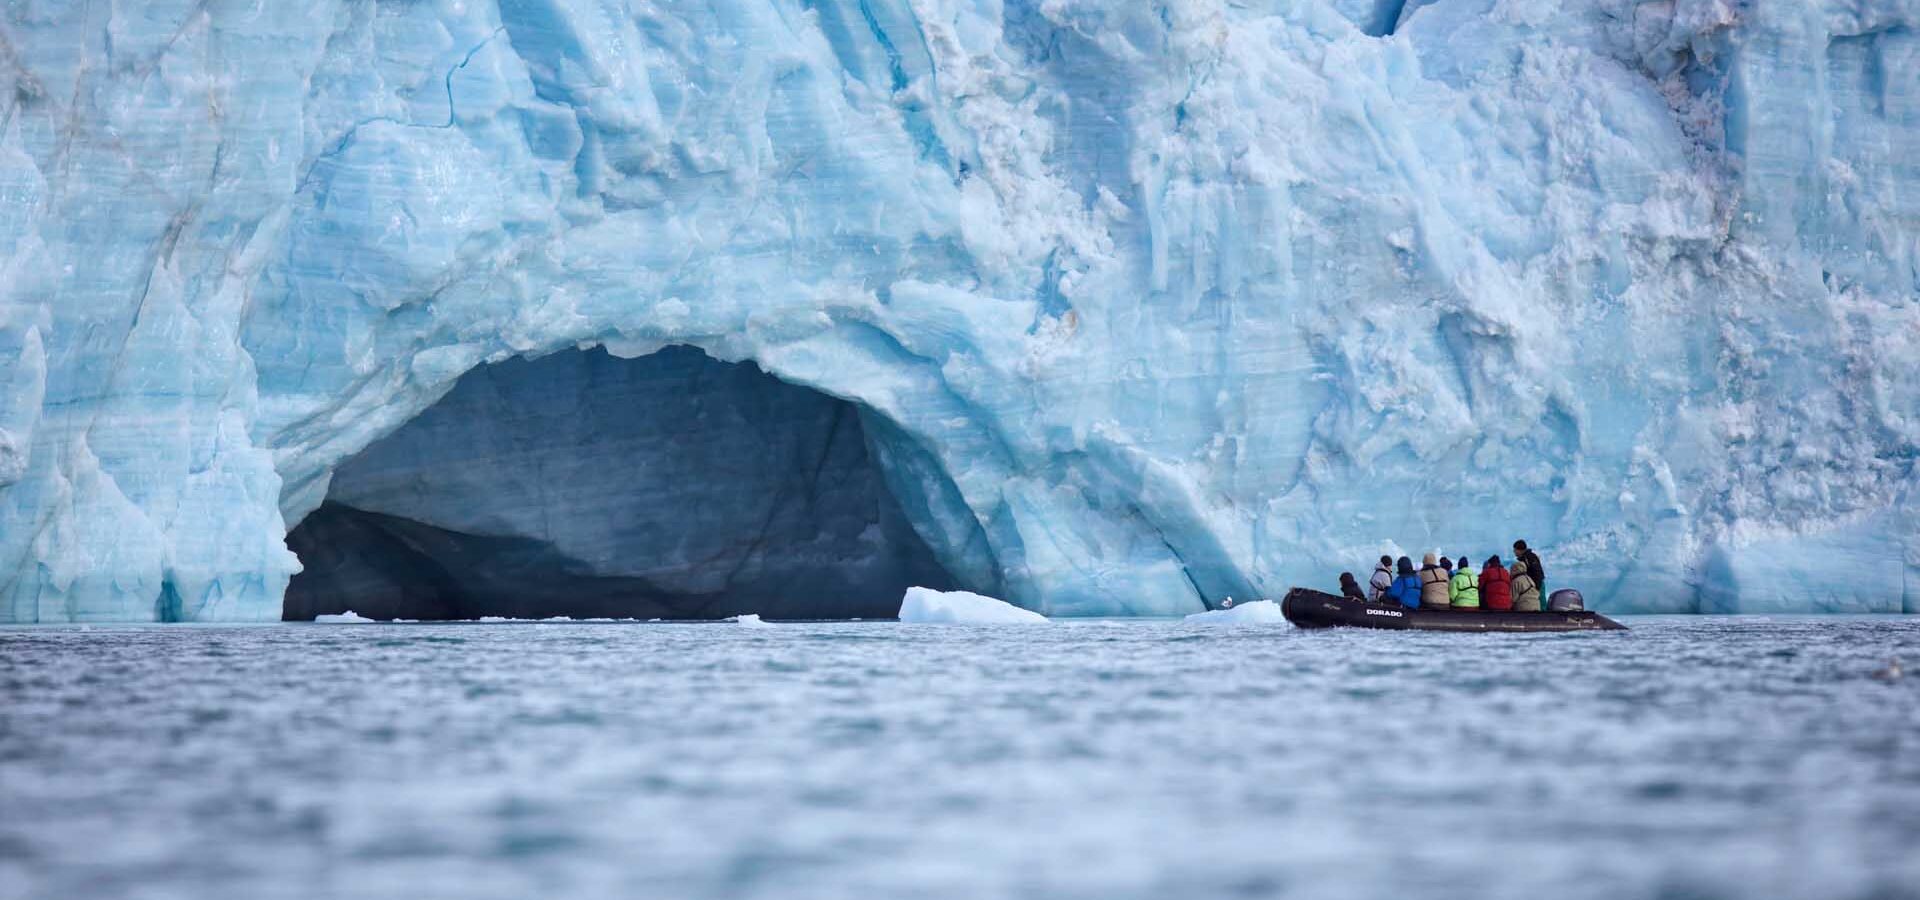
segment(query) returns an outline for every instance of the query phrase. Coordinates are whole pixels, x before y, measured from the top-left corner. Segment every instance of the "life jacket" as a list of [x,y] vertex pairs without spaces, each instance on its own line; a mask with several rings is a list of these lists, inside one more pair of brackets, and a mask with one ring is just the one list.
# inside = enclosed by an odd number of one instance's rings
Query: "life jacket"
[[1444,569],[1437,565],[1422,567],[1419,574],[1421,585],[1421,608],[1451,608],[1450,592],[1450,579]]
[[1410,609],[1418,608],[1420,600],[1421,586],[1420,581],[1416,575],[1400,576],[1392,583],[1387,593],[1388,598]]
[[1393,574],[1387,567],[1377,566],[1370,580],[1370,599],[1376,601],[1386,599],[1388,592],[1392,585],[1394,578]]
[[1458,608],[1478,608],[1480,604],[1479,580],[1470,569],[1458,569],[1452,579],[1450,586],[1450,605]]
[[1480,585],[1483,607],[1489,610],[1503,611],[1512,609],[1511,577],[1506,568],[1496,565],[1490,565],[1484,568],[1480,576]]

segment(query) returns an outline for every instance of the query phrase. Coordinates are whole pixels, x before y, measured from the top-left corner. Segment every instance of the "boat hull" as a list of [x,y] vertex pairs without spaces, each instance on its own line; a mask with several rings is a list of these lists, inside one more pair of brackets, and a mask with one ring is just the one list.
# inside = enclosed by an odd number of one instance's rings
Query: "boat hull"
[[1555,632],[1625,630],[1626,626],[1595,612],[1509,612],[1482,610],[1412,610],[1392,602],[1372,603],[1303,588],[1294,588],[1283,598],[1282,611],[1286,619],[1301,628],[1359,627],[1379,629],[1466,632]]

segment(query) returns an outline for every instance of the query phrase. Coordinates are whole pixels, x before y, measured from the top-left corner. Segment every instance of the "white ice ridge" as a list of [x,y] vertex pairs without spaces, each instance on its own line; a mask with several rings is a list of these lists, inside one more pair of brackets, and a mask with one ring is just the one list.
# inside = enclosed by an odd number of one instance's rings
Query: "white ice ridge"
[[1185,623],[1197,625],[1214,625],[1281,624],[1287,622],[1279,604],[1267,599],[1240,603],[1230,607],[1205,611],[1188,615],[1184,619]]
[[1042,615],[995,598],[963,591],[942,592],[922,587],[911,587],[903,596],[899,616],[900,622],[919,624],[971,624],[975,625],[1024,624],[1045,624],[1049,621]]
[[376,622],[377,620],[362,616],[350,610],[340,614],[320,615],[315,617],[314,622],[321,624],[368,624]]
[[1912,0],[1180,0],[1156,4],[1087,0],[571,0],[388,4],[319,0],[234,7],[170,0],[131,5],[48,1],[0,11],[0,621],[253,620],[276,618],[296,561],[283,536],[323,501],[334,469],[426,408],[476,365],[587,345],[632,357],[681,343],[855,404],[891,492],[954,580],[1050,615],[1192,613],[1223,596],[1274,596],[1414,545],[1485,557],[1522,536],[1544,553],[1552,585],[1577,585],[1603,611],[1920,611],[1914,460],[1920,452],[1920,2]]

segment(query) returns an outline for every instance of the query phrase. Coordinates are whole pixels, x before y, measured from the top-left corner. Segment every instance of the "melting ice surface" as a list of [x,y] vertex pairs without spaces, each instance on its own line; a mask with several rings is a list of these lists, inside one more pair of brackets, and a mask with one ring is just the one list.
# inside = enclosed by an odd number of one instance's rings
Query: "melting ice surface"
[[939,592],[916,586],[908,590],[902,599],[898,617],[901,622],[915,624],[960,624],[983,625],[1010,624],[1045,624],[1048,620],[1034,612],[1016,607],[1001,600],[963,591]]
[[1241,603],[1225,608],[1187,615],[1183,621],[1192,625],[1271,625],[1284,624],[1286,620],[1279,603],[1274,601],[1260,600]]
[[[1190,0],[795,0],[376,4],[333,0],[234,7],[165,0],[129,6],[49,0],[0,12],[0,621],[278,619],[299,559],[285,539],[311,517],[344,528],[327,503],[336,478],[484,365],[590,346],[629,359],[683,344],[855,409],[883,493],[953,583],[1051,615],[1198,612],[1221,597],[1272,597],[1391,552],[1491,553],[1524,536],[1600,610],[1920,610],[1914,461],[1920,432],[1920,4],[1907,0],[1735,3],[1728,0]],[[678,579],[670,600],[686,604],[683,547],[650,531],[585,533],[529,524],[524,492],[486,483],[438,509],[460,525],[402,517],[386,532],[517,551],[547,567],[503,582],[541,581],[612,546],[594,577]],[[671,504],[677,482],[636,485],[625,477],[561,488]],[[897,543],[841,540],[850,578],[885,568]],[[557,458],[555,471],[592,479],[596,469]],[[393,546],[332,549],[393,560]],[[764,558],[805,560],[789,543]]]
[[251,628],[47,627],[0,632],[0,899],[139,897],[160,900],[689,897],[1166,898],[1241,896],[1567,900],[1903,898],[1920,882],[1919,677],[1884,685],[1868,676],[1894,655],[1920,661],[1920,619],[1629,618],[1629,633],[1482,637],[1104,620],[1025,628],[865,623],[738,625],[277,625]]

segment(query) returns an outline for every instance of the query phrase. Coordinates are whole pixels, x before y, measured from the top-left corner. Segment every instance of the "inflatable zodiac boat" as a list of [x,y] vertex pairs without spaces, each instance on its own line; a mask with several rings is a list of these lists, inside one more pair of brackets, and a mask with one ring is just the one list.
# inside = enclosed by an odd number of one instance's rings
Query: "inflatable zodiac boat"
[[1503,612],[1483,610],[1414,610],[1392,602],[1373,603],[1330,594],[1306,588],[1294,588],[1287,593],[1281,606],[1286,619],[1300,628],[1358,627],[1379,629],[1472,632],[1547,632],[1623,630],[1627,627],[1593,611],[1535,612]]

